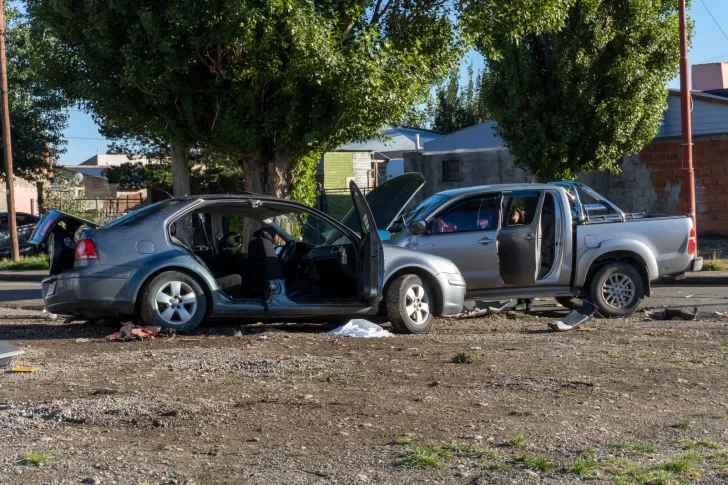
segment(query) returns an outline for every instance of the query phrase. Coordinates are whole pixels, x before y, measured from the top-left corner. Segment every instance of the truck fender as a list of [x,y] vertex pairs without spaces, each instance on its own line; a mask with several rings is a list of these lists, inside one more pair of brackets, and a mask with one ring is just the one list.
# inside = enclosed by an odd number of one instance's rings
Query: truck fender
[[630,257],[641,263],[643,267],[638,269],[646,271],[646,279],[645,283],[648,294],[649,292],[649,282],[658,277],[659,273],[657,262],[652,251],[643,243],[635,240],[623,239],[610,239],[612,240],[601,241],[598,247],[589,249],[578,259],[576,271],[577,271],[574,286],[578,288],[583,288],[590,271],[594,268],[595,261],[601,257],[614,252],[614,259]]

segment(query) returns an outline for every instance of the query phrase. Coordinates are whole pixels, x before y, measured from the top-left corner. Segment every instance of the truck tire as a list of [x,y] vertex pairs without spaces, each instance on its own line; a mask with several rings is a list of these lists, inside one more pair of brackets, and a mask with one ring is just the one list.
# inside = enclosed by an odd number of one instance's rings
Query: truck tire
[[141,317],[146,325],[172,329],[185,333],[192,331],[202,322],[206,315],[206,295],[200,284],[190,275],[176,271],[165,271],[152,279],[146,286],[141,295],[140,309]]
[[566,308],[570,310],[579,310],[583,305],[583,300],[579,298],[567,296],[562,297],[555,297],[555,300],[560,304]]
[[644,298],[645,289],[643,277],[634,267],[628,264],[616,261],[607,263],[597,269],[591,280],[589,289],[590,299],[599,309],[601,315],[608,318],[629,316],[637,310]]
[[435,303],[434,294],[427,284],[418,275],[408,274],[397,277],[389,286],[386,295],[386,307],[388,316],[395,332],[399,333],[422,334],[427,332],[431,327],[434,321],[432,313]]

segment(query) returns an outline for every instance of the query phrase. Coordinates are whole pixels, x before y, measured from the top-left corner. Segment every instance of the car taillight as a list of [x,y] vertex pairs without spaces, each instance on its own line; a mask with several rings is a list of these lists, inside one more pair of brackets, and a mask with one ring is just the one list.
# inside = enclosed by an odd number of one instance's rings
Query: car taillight
[[691,228],[689,235],[688,241],[687,252],[690,255],[695,255],[696,253],[697,244],[696,239],[696,232],[695,228]]
[[96,248],[93,240],[87,239],[83,239],[78,242],[76,247],[75,256],[75,260],[98,260],[98,256]]

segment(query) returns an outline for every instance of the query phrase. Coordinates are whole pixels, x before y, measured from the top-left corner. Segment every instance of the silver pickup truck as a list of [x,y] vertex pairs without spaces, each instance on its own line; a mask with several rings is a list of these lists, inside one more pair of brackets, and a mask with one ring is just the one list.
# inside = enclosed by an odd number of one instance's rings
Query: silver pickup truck
[[389,227],[391,244],[446,257],[454,262],[466,279],[468,299],[490,299],[554,297],[563,305],[573,309],[581,305],[580,299],[586,299],[597,305],[601,314],[608,317],[625,316],[633,313],[650,293],[650,282],[667,275],[682,276],[687,272],[702,270],[702,259],[696,255],[696,234],[690,218],[683,216],[651,216],[644,214],[627,214],[585,185],[573,182],[557,182],[548,184],[510,184],[472,187],[441,192],[432,196],[402,215]]

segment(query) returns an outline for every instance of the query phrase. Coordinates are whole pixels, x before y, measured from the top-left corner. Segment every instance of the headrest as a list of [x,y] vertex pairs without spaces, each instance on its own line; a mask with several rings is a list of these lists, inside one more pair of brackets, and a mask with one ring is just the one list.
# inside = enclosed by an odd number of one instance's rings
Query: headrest
[[228,234],[227,236],[223,238],[223,246],[226,248],[236,248],[239,242],[240,236],[236,234]]
[[254,232],[253,235],[256,238],[263,238],[267,239],[272,240],[275,235],[274,229],[269,226],[268,227],[264,227]]

